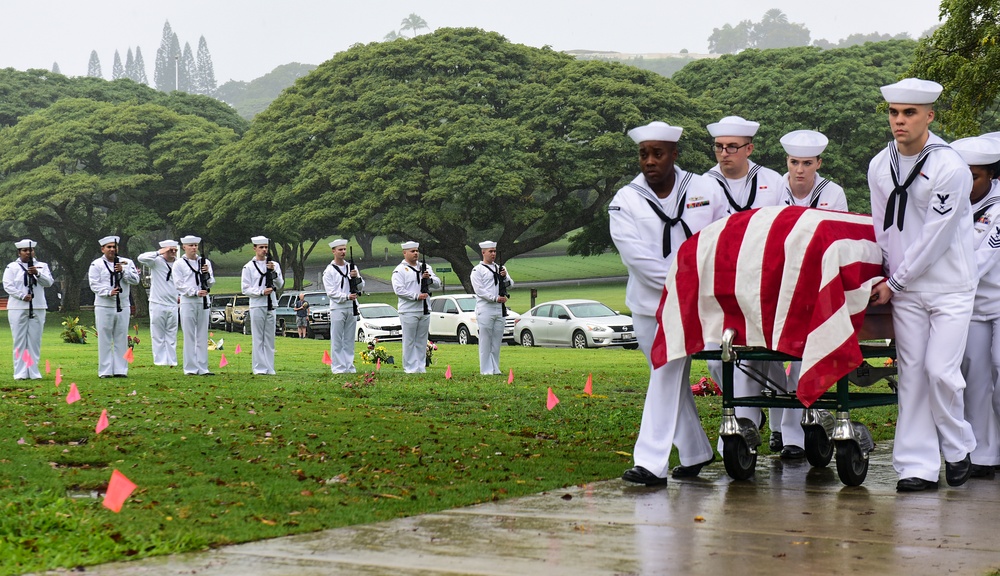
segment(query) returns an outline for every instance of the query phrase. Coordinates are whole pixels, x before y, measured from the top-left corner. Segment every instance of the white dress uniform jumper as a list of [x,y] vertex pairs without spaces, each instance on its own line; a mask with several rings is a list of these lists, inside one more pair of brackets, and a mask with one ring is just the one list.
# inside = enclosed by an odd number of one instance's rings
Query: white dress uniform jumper
[[496,375],[501,374],[499,363],[500,348],[502,342],[506,318],[502,314],[501,304],[497,301],[502,281],[509,289],[514,283],[508,272],[505,278],[501,276],[499,267],[494,263],[489,265],[481,262],[474,267],[470,278],[476,298],[476,316],[478,327],[478,337],[480,373],[484,375]]
[[[393,289],[398,298],[397,307],[401,322],[402,330],[403,365],[404,373],[426,373],[426,348],[428,340],[430,316],[423,313],[424,305],[419,298],[421,291],[421,265],[411,266],[404,259],[394,270],[392,276]],[[427,269],[431,276],[431,290],[440,290],[442,281],[434,274],[432,267],[428,264]]]
[[[354,313],[354,302],[349,297],[351,293],[350,284],[350,264],[346,260],[342,266],[332,260],[325,270],[323,276],[323,283],[329,300],[330,314],[330,344],[331,370],[332,374],[355,373],[354,357],[357,328],[357,317]],[[358,277],[360,290],[364,290],[364,280],[359,273]]]
[[176,351],[178,326],[178,292],[173,277],[173,263],[169,263],[158,251],[151,251],[140,254],[136,259],[149,269],[151,277],[149,296],[150,332],[151,345],[154,365],[163,366],[177,366],[177,355]]
[[[47,264],[37,261],[33,263],[38,273],[34,276],[28,273],[29,266],[19,258],[6,266],[3,277],[3,286],[9,297],[7,306],[9,322],[13,339],[13,376],[15,380],[34,379],[42,378],[38,365],[40,354],[42,331],[44,327],[47,305],[43,288],[52,286],[54,280]],[[25,300],[29,293],[29,285],[32,295],[29,315],[29,302]],[[25,350],[30,355],[32,362],[26,361],[24,357]]]
[[250,297],[250,314],[252,341],[252,367],[254,374],[275,374],[274,362],[275,352],[276,315],[274,310],[268,310],[268,300],[270,299],[272,308],[276,306],[278,295],[284,281],[279,263],[274,260],[274,292],[269,295],[264,295],[267,261],[253,258],[243,267],[241,278],[242,292]]
[[[205,309],[203,297],[198,295],[201,285],[200,257],[191,260],[183,253],[173,264],[173,274],[175,285],[180,297],[180,321],[184,337],[183,358],[183,370],[186,375],[209,375],[208,350],[209,328],[211,309]],[[206,259],[209,272],[208,287],[214,286],[215,281],[212,263]]]
[[[130,320],[130,287],[138,284],[140,280],[138,272],[132,261],[126,258],[118,258],[122,268],[120,283],[121,292],[117,296],[110,293],[115,287],[114,262],[103,256],[91,262],[88,277],[89,285],[95,296],[95,320],[98,336],[98,346],[99,360],[98,373],[99,377],[128,376],[128,363],[124,357],[128,349],[127,338]],[[120,303],[121,311],[116,310]]]

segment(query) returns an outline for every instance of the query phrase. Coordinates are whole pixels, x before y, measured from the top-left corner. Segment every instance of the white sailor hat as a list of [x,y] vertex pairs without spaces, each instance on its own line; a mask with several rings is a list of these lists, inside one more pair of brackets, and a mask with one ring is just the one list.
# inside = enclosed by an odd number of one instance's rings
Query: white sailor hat
[[180,242],[183,244],[199,244],[202,240],[202,238],[197,236],[191,235],[188,235],[181,237]]
[[120,240],[120,236],[110,235],[104,237],[99,240],[99,243],[102,247],[109,244],[117,244]]
[[493,241],[484,241],[479,243],[479,246],[481,250],[491,249],[495,249],[497,245],[497,243]]
[[712,137],[730,136],[747,137],[753,137],[759,128],[760,124],[756,122],[746,120],[738,116],[728,116],[723,118],[718,122],[710,124],[706,127]]
[[161,248],[175,248],[179,246],[178,242],[174,240],[164,240],[158,243]]
[[991,133],[982,134],[981,137],[993,139],[1000,139],[1000,132],[989,132]]
[[646,125],[634,128],[628,131],[628,134],[636,144],[647,141],[654,141],[677,142],[682,134],[683,128],[672,126],[660,121],[654,121]]
[[15,247],[19,249],[30,248],[34,248],[37,244],[37,243],[29,239],[23,239],[15,243]]
[[968,165],[973,166],[986,166],[1000,162],[1000,140],[981,136],[977,137],[962,138],[951,143],[951,147],[959,154]]
[[403,242],[401,245],[401,249],[404,250],[415,249],[419,248],[419,243],[415,241],[406,241],[408,242]]
[[255,236],[251,238],[251,243],[256,246],[259,245],[264,245],[269,243],[269,239],[264,236]]
[[914,78],[906,78],[893,84],[882,86],[880,90],[885,100],[890,103],[913,104],[930,104],[934,103],[943,90],[942,85],[936,82]]
[[820,132],[809,130],[796,130],[786,134],[780,138],[780,142],[787,155],[793,157],[819,157],[825,149],[829,141],[827,137]]
[[341,246],[345,246],[349,243],[347,239],[337,239],[329,243],[329,247],[332,249]]

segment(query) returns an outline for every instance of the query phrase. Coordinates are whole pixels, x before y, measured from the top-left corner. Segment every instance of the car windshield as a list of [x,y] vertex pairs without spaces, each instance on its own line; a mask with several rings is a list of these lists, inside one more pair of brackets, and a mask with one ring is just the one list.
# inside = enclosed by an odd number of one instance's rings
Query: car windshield
[[307,294],[304,299],[312,306],[328,306],[329,302],[328,296],[324,293],[320,294]]
[[391,318],[398,317],[397,311],[392,307],[388,305],[378,306],[368,307],[361,309],[361,315],[368,319]]
[[463,312],[475,312],[475,307],[476,301],[475,297],[465,297],[461,298],[457,298],[455,299],[458,304],[460,308]]
[[595,302],[591,303],[581,303],[567,305],[574,316],[581,318],[595,318],[615,316],[615,312],[603,304]]
[[247,296],[236,297],[232,305],[235,306],[249,306],[249,297]]

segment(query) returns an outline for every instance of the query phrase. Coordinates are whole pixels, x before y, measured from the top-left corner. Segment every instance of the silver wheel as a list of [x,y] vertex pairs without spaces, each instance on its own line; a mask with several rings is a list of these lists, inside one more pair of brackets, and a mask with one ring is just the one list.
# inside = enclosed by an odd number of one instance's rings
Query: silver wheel
[[469,344],[471,340],[471,336],[469,331],[466,326],[462,325],[463,326],[459,326],[457,334],[457,340],[460,345],[465,345]]
[[534,346],[534,342],[532,333],[528,330],[523,330],[520,336],[520,341],[522,346],[526,347],[530,347]]
[[357,335],[357,342],[365,342],[365,333],[363,329],[359,329]]
[[572,340],[572,347],[577,348],[587,348],[587,341],[586,336],[583,332],[578,330],[573,333]]

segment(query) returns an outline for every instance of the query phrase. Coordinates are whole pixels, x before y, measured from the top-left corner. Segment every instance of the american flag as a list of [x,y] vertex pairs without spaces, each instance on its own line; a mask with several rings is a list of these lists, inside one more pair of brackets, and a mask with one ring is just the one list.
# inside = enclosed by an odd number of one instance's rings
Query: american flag
[[857,337],[869,301],[871,286],[883,276],[882,253],[876,242],[871,216],[790,206],[763,208],[741,212],[706,227],[681,246],[667,277],[658,312],[659,329],[651,352],[654,366],[704,350],[706,343],[720,343],[724,327],[736,329],[736,345],[764,347],[803,359],[797,397],[807,407],[840,378],[858,366],[862,360]]

